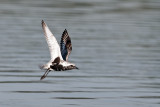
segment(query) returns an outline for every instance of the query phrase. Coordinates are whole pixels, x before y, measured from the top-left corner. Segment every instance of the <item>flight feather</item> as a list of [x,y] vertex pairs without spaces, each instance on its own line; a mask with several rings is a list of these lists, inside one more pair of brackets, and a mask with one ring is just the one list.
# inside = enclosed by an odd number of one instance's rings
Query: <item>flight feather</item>
[[62,35],[60,45],[61,49],[61,53],[63,60],[68,61],[68,57],[70,54],[72,50],[72,47],[71,40],[68,33],[66,29],[65,29]]
[[48,27],[46,23],[42,20],[42,26],[46,40],[48,45],[51,57],[51,59],[52,61],[59,56],[60,58],[61,60],[62,58],[60,51],[60,48],[58,43],[56,39]]

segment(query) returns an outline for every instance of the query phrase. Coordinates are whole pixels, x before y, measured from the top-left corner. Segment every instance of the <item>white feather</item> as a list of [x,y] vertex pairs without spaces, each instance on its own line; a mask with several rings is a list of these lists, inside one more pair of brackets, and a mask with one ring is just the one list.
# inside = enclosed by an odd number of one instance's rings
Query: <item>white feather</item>
[[49,49],[51,57],[51,61],[50,62],[54,61],[55,58],[60,57],[61,61],[62,60],[64,59],[62,58],[59,45],[56,39],[50,30],[47,25],[43,20],[42,22],[42,26],[45,36]]

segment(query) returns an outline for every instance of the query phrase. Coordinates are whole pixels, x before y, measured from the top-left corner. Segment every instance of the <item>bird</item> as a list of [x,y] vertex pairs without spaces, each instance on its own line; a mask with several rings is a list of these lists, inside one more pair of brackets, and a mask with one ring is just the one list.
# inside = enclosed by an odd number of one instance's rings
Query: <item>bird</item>
[[75,69],[79,69],[74,63],[68,62],[68,58],[72,50],[72,45],[71,40],[68,33],[66,29],[64,31],[62,34],[62,35],[60,43],[60,47],[55,37],[50,30],[46,23],[42,20],[41,25],[42,23],[42,28],[44,32],[44,35],[48,45],[50,53],[51,58],[49,62],[45,64],[40,66],[40,69],[46,70],[46,71],[43,76],[41,76],[40,80],[42,80],[47,76],[49,72],[53,70],[56,71],[62,71]]

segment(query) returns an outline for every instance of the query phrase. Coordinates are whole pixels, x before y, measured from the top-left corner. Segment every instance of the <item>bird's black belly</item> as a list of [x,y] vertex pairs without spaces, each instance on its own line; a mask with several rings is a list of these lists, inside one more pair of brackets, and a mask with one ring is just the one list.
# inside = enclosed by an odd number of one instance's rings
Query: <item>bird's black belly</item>
[[62,71],[74,69],[76,69],[78,68],[72,65],[68,66],[66,66],[66,67],[60,64],[56,65],[52,65],[49,67],[56,71]]

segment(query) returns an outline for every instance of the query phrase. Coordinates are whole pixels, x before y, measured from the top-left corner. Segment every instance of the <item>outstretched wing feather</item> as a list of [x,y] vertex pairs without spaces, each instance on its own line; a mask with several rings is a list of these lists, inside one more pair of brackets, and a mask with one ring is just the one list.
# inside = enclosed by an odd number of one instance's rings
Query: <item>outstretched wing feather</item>
[[51,57],[51,59],[52,61],[59,56],[61,60],[62,58],[60,51],[60,48],[56,39],[48,27],[46,23],[42,20],[42,26],[45,36],[49,49]]
[[66,29],[65,29],[62,35],[60,44],[61,48],[61,53],[63,60],[68,61],[68,57],[70,54],[72,50],[72,47],[71,40]]

